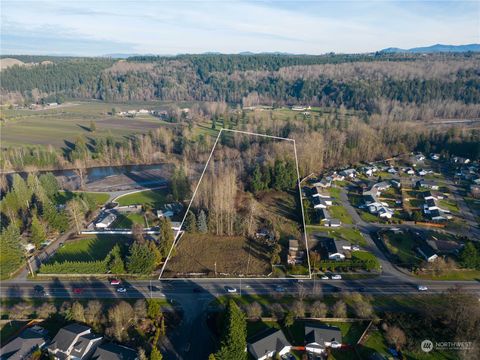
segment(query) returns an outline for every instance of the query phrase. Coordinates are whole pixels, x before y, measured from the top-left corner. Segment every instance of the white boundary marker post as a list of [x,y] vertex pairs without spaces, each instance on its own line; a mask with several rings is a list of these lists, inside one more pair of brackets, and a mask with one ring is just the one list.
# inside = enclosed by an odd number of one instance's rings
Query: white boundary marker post
[[[306,227],[303,208],[303,202],[300,184],[301,183],[300,178],[297,152],[295,139],[281,137],[238,130],[221,128],[218,134],[204,168],[200,177],[188,206],[181,223],[180,228],[179,235],[182,233],[182,228],[189,210],[202,180],[207,169],[221,135],[223,131],[235,132],[250,135],[280,140],[285,140],[293,142],[297,176],[297,184],[299,195],[305,244],[308,267],[309,272],[308,279],[312,278],[311,266],[309,256],[308,241],[306,231]],[[166,259],[161,269],[158,280],[163,280],[161,279],[167,263],[171,256],[173,250],[181,236],[176,236],[174,241]],[[201,278],[189,277],[187,278],[168,278],[168,280],[209,280],[213,279],[232,280],[238,280],[238,278]],[[292,279],[290,278],[283,278],[254,277],[246,279],[253,280],[273,280]]]

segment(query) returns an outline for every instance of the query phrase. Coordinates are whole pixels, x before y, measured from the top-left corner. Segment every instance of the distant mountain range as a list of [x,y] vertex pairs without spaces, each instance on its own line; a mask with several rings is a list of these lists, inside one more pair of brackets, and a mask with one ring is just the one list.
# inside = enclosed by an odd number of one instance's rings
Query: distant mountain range
[[480,52],[480,44],[453,45],[436,44],[431,46],[423,47],[419,47],[408,49],[394,48],[394,47],[381,50],[380,52],[387,53],[428,53],[451,52]]

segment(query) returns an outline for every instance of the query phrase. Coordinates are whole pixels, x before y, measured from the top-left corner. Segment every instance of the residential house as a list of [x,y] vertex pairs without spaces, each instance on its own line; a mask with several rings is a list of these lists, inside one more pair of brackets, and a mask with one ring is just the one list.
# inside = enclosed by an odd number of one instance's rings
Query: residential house
[[290,240],[289,241],[289,249],[287,261],[290,264],[298,264],[302,262],[303,260],[303,251],[299,251],[299,244],[298,240],[292,239]]
[[334,239],[329,237],[320,237],[317,242],[316,247],[320,255],[323,260],[335,260],[340,261],[345,259],[345,255],[337,250],[337,247]]
[[20,360],[29,358],[30,354],[36,350],[44,347],[47,341],[47,337],[48,331],[37,325],[32,327],[31,327],[24,330],[15,338],[0,348],[0,360]]
[[329,326],[320,324],[312,323],[306,323],[305,326],[305,349],[307,353],[320,354],[326,354],[327,348],[340,348],[342,345],[342,337],[341,330],[337,327]]
[[330,227],[337,227],[341,226],[341,222],[340,220],[331,218],[331,216],[327,209],[319,209],[318,212],[320,218],[320,222],[325,226]]
[[390,174],[397,174],[398,172],[395,168],[391,167],[386,171]]
[[80,324],[74,323],[61,328],[48,347],[48,352],[55,360],[77,360],[88,359],[93,353],[103,338],[92,333],[90,328]]
[[313,184],[316,187],[327,188],[331,186],[332,180],[330,177],[323,177],[321,180]]
[[345,176],[337,173],[338,172],[333,172],[332,176],[331,174],[332,181],[343,181],[345,180]]
[[415,173],[414,169],[410,168],[407,168],[403,171],[409,175],[414,175]]
[[391,219],[394,214],[394,211],[389,208],[385,206],[381,206],[377,211],[378,216],[381,218]]
[[420,176],[424,176],[428,174],[428,171],[424,169],[420,169],[418,172],[419,177]]
[[293,111],[302,111],[302,112],[307,110],[311,110],[311,106],[307,106],[295,105],[297,106],[292,106],[291,109]]
[[422,179],[418,181],[417,182],[416,184],[417,188],[426,188],[432,190],[437,190],[439,189],[439,185],[436,182],[429,180]]
[[355,178],[357,174],[357,171],[355,169],[351,168],[349,169],[347,169],[340,171],[340,175],[344,175],[342,176],[350,178]]
[[393,186],[398,189],[400,189],[402,185],[400,180],[394,179],[393,179],[390,181],[392,185]]
[[424,258],[426,260],[429,262],[434,262],[438,257],[438,256],[429,245],[425,244],[423,244],[418,247],[417,246],[417,250]]
[[422,154],[420,153],[414,156],[415,161],[420,162],[425,160],[427,158]]
[[322,198],[315,196],[316,197],[312,197],[312,201],[314,209],[326,209],[327,207],[332,205],[332,199],[330,198],[328,199]]
[[281,356],[286,354],[290,352],[292,346],[286,338],[284,334],[281,330],[274,329],[272,328],[265,332],[248,341],[247,342],[247,348],[249,352],[254,359],[261,360],[270,359],[276,356]]
[[97,347],[91,359],[92,360],[137,360],[139,359],[137,351],[130,348],[124,346],[111,343],[103,343]]
[[105,229],[107,228],[116,220],[117,216],[112,212],[103,212],[99,217],[95,223],[95,228],[100,229]]

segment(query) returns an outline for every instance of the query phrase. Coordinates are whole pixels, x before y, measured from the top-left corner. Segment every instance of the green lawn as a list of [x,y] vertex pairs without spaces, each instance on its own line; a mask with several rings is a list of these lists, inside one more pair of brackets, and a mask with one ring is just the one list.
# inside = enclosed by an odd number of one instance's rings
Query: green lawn
[[369,212],[357,209],[358,212],[362,220],[363,220],[366,222],[379,222],[379,217],[370,213]]
[[400,234],[395,234],[391,232],[386,232],[384,235],[384,242],[389,251],[394,255],[398,256],[398,261],[401,265],[406,266],[416,265],[422,261],[417,255],[415,251],[416,244],[412,234],[408,232],[398,233]]
[[140,213],[132,213],[128,214],[119,214],[114,222],[111,227],[114,228],[131,229],[133,225],[133,224],[137,223],[140,224],[145,227],[146,225],[144,215]]
[[329,190],[329,192],[330,196],[337,200],[340,198],[341,189],[336,187],[331,187]]
[[472,280],[480,281],[480,270],[464,269],[460,269],[458,270],[452,270],[447,273],[438,276],[425,274],[421,274],[417,275],[419,278],[433,280],[456,281],[467,281]]
[[83,238],[67,242],[49,259],[50,263],[56,262],[73,261],[88,261],[103,260],[113,247],[115,244],[119,244],[124,251],[131,240],[124,236],[102,236],[100,235],[96,237]]
[[360,245],[361,246],[366,246],[366,241],[359,230],[354,228],[339,228],[332,230],[328,230],[329,234],[336,238],[345,240],[351,243]]
[[342,223],[346,224],[350,224],[354,223],[352,218],[344,207],[339,205],[333,205],[328,208],[328,210],[333,218],[335,219],[339,219]]
[[[376,330],[374,331],[370,331],[366,340],[362,345],[358,347],[358,352],[362,359],[369,359],[372,354],[377,353],[383,356],[392,356],[388,351],[389,347],[385,338],[381,330]],[[406,360],[452,360],[459,358],[450,352],[437,351],[435,350],[429,353],[423,352],[419,349],[418,353],[405,350],[404,349],[403,354]]]
[[116,199],[120,206],[135,205],[137,204],[146,205],[152,208],[157,209],[161,208],[165,204],[168,191],[167,189],[159,189],[155,190],[147,190],[130,194],[125,195],[120,197]]
[[60,191],[56,197],[55,199],[56,199],[57,204],[64,204],[70,200],[76,197],[78,197],[82,194],[85,194],[93,198],[97,204],[98,205],[100,206],[104,204],[108,201],[110,196],[108,193],[94,192],[85,192],[77,191],[73,192],[69,191]]
[[454,201],[445,199],[442,199],[438,201],[439,207],[444,209],[448,210],[453,213],[457,213],[459,212],[459,208],[457,204]]
[[356,252],[352,252],[352,257],[353,259],[357,259],[365,261],[369,261],[370,260],[376,263],[375,268],[376,270],[380,270],[380,264],[378,260],[372,253],[365,251],[354,251]]

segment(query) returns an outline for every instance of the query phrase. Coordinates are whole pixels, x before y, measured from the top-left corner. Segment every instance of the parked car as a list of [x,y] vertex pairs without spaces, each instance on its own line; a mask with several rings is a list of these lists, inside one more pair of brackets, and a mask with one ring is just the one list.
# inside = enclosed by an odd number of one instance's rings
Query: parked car
[[330,278],[326,275],[322,275],[321,278],[323,280],[327,280]]
[[342,278],[343,277],[339,274],[335,274],[334,276],[333,274],[331,278],[334,280],[341,280]]
[[118,287],[116,291],[119,293],[126,293],[127,291],[127,289],[123,287]]
[[116,286],[116,285],[120,285],[121,283],[122,282],[118,279],[112,279],[110,282],[110,284]]
[[225,286],[225,290],[229,293],[236,293],[237,291],[237,289],[233,287],[229,286]]
[[418,288],[419,291],[427,291],[428,289],[428,287],[423,285],[419,285]]

